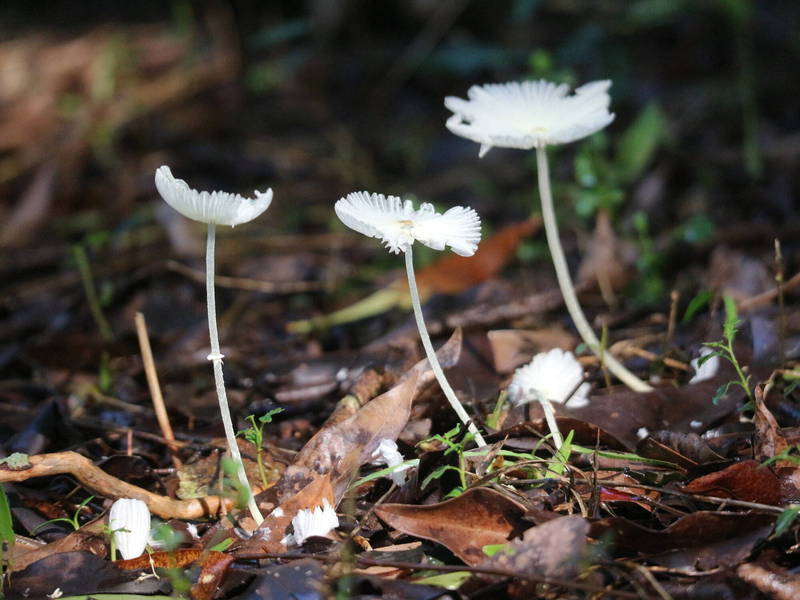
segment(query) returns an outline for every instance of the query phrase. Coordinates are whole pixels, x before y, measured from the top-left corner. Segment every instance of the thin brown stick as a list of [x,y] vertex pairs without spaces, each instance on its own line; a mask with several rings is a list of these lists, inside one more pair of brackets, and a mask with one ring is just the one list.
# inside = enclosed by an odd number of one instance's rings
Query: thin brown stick
[[38,477],[68,474],[73,476],[82,484],[95,493],[111,499],[128,498],[138,499],[145,502],[152,513],[162,518],[196,519],[218,515],[223,507],[230,511],[233,507],[233,501],[219,496],[207,496],[203,498],[186,500],[178,500],[156,494],[116,478],[100,469],[87,458],[73,451],[29,456],[30,467],[12,471],[5,465],[0,465],[0,482],[19,482]]
[[779,295],[791,290],[800,285],[800,272],[787,280],[781,285],[767,291],[742,300],[737,303],[737,308],[740,313],[756,309],[768,304]]
[[138,311],[135,315],[135,325],[143,363],[152,401],[159,426],[164,437],[176,468],[180,468],[182,464],[177,455],[177,448],[161,390],[155,365],[144,315]]
[[[226,288],[275,294],[284,294],[315,291],[322,291],[325,287],[325,283],[313,281],[279,282],[273,282],[244,278],[216,275],[214,284],[219,288]],[[166,268],[199,283],[205,283],[205,273],[173,260],[166,260]]]

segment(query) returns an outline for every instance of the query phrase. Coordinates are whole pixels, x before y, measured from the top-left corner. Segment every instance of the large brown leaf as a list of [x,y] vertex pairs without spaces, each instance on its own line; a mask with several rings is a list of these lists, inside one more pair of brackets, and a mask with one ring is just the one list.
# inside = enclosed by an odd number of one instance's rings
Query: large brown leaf
[[383,438],[396,439],[408,421],[412,402],[416,392],[418,375],[414,374],[393,388],[367,403],[352,416],[324,427],[310,439],[298,454],[293,465],[289,466],[277,485],[280,502],[297,492],[319,476],[330,474],[336,504],[341,499],[357,469],[371,459],[371,455]]
[[699,477],[690,482],[682,488],[682,492],[725,498],[731,498],[751,502],[778,505],[781,501],[782,493],[780,480],[769,467],[764,466],[756,460],[746,460],[729,466],[722,470]]
[[445,546],[466,563],[473,566],[481,563],[486,557],[482,548],[487,545],[503,544],[523,531],[527,524],[522,519],[526,509],[523,505],[498,492],[488,488],[474,488],[456,498],[432,505],[385,504],[375,509],[375,513],[388,524],[407,534],[434,541]]
[[324,504],[325,499],[334,506],[332,486],[329,473],[314,478],[304,487],[294,494],[287,496],[280,505],[269,513],[251,538],[239,547],[236,551],[236,555],[248,555],[253,553],[266,552],[280,553],[285,551],[285,545],[282,540],[285,536],[287,528],[296,514],[302,509],[313,509]]
[[702,570],[737,564],[749,555],[753,548],[770,534],[776,516],[756,513],[744,513],[699,511],[678,519],[663,531],[649,529],[621,517],[610,517],[591,523],[591,537],[598,538],[611,535],[611,542],[617,550],[625,553],[636,552],[646,555],[654,562],[678,567],[683,566]]

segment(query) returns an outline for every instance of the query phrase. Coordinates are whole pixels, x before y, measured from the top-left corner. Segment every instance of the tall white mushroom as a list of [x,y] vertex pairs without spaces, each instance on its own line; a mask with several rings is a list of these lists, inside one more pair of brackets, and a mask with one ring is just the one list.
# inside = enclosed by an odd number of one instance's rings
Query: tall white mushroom
[[414,209],[413,202],[394,196],[387,196],[365,192],[354,192],[336,202],[335,211],[340,220],[349,227],[369,237],[380,238],[392,254],[404,252],[406,270],[414,314],[422,343],[433,372],[452,408],[474,436],[478,446],[485,446],[485,441],[478,429],[471,421],[441,369],[424,322],[414,271],[412,248],[414,242],[418,241],[433,249],[442,250],[449,246],[457,255],[470,256],[474,254],[481,239],[480,218],[473,209],[457,206],[438,214],[430,203],[422,203],[419,209]]
[[570,315],[583,340],[604,363],[612,373],[633,390],[639,392],[651,391],[652,387],[625,368],[615,357],[603,349],[580,307],[569,272],[560,241],[553,205],[546,146],[572,142],[597,132],[613,121],[614,116],[608,109],[610,102],[608,92],[611,82],[607,80],[588,83],[576,89],[573,95],[568,95],[569,87],[542,80],[472,86],[468,91],[468,100],[452,97],[445,98],[445,106],[454,113],[445,124],[451,132],[482,144],[478,155],[483,157],[493,146],[526,149],[536,148],[539,189],[546,235],[560,288]]
[[214,262],[216,225],[227,225],[231,227],[251,221],[261,214],[270,206],[273,194],[271,188],[263,193],[256,191],[254,200],[239,195],[218,191],[211,192],[194,190],[183,180],[175,178],[168,166],[161,166],[156,170],[155,179],[156,186],[163,199],[176,210],[188,218],[207,224],[206,277],[207,306],[211,352],[207,358],[212,362],[216,388],[224,429],[230,453],[237,466],[237,475],[241,485],[247,490],[249,510],[258,525],[262,522],[263,518],[256,504],[243,464],[236,440],[225,388],[222,367],[224,357],[221,353],[217,328],[214,280]]

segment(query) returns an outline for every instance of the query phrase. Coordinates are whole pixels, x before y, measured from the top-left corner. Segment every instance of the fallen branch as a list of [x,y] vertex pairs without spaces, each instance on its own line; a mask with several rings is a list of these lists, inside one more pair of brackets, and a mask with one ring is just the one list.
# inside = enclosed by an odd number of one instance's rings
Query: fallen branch
[[231,500],[217,496],[208,496],[196,499],[179,500],[159,495],[123,481],[107,473],[95,465],[87,458],[72,451],[29,456],[30,468],[10,469],[5,465],[0,465],[0,482],[19,482],[38,477],[68,474],[73,476],[82,484],[95,493],[111,499],[126,498],[138,499],[145,502],[152,513],[162,518],[195,519],[217,515],[222,509],[229,510],[234,509],[234,504]]

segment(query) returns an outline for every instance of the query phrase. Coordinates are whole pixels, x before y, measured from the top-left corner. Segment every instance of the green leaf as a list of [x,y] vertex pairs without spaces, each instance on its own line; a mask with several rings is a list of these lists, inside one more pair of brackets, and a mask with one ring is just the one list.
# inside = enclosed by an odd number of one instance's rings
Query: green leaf
[[472,573],[468,571],[454,571],[454,572],[439,574],[415,580],[414,583],[426,585],[431,585],[440,587],[451,590],[455,590],[460,587],[463,583],[471,577]]
[[719,351],[715,351],[698,357],[697,362],[699,368],[708,361],[715,357],[727,358],[727,353]]
[[775,534],[779,536],[786,532],[800,513],[800,505],[794,503],[784,510],[779,516],[776,521]]
[[667,121],[664,113],[657,103],[649,103],[639,114],[635,120],[622,135],[617,151],[617,162],[622,182],[630,183],[639,177],[654,155],[659,146],[667,138]]
[[491,557],[500,552],[510,556],[514,554],[515,552],[514,548],[508,543],[504,543],[502,544],[494,544],[484,545],[482,548],[483,553],[488,557]]
[[570,430],[568,434],[554,456],[555,464],[548,469],[560,475],[563,474],[572,451],[572,440],[574,436],[574,430]]
[[263,415],[258,419],[260,423],[265,424],[272,422],[274,416],[284,411],[284,408],[276,408],[269,411]]
[[222,552],[224,551],[233,544],[234,540],[233,538],[226,538],[217,544],[213,546],[208,550],[213,551]]
[[720,401],[727,393],[730,386],[737,382],[730,381],[725,384],[720,386],[716,391],[712,399],[712,405],[718,405]]
[[0,483],[0,597],[3,597],[2,590],[3,584],[5,580],[6,573],[10,571],[12,566],[11,562],[15,540],[13,528],[13,522],[8,499],[5,493],[4,487]]
[[713,296],[713,291],[706,289],[701,291],[694,297],[690,300],[685,313],[682,319],[683,324],[687,323],[703,308],[708,305]]

